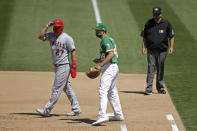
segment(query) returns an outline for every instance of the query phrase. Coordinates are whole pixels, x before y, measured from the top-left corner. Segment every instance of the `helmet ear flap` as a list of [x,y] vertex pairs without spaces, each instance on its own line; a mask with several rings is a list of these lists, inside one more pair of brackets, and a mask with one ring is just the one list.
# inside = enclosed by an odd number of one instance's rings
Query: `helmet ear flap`
[[61,30],[63,31],[64,27],[65,26],[61,26]]

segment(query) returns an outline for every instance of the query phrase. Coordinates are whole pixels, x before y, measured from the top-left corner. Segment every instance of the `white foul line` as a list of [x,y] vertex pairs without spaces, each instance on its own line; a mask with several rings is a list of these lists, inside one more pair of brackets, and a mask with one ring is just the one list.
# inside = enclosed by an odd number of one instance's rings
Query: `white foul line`
[[121,131],[127,131],[126,125],[125,124],[122,124],[120,125]]
[[[127,129],[126,124],[120,124],[121,131],[127,131]],[[114,113],[107,113],[107,115],[109,118],[114,117]]]
[[98,23],[101,23],[102,22],[101,19],[98,6],[97,4],[97,0],[92,0],[92,4],[93,6],[96,19],[97,24]]
[[179,130],[172,115],[173,114],[167,114],[166,117],[170,122],[171,123],[172,131],[179,131]]

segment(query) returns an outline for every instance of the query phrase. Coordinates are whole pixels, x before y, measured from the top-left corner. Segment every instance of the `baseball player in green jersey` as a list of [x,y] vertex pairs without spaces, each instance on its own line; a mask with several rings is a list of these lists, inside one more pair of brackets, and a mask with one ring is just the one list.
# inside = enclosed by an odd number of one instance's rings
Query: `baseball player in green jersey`
[[96,36],[100,38],[101,39],[100,46],[100,58],[97,58],[93,60],[94,62],[98,64],[99,65],[95,68],[99,69],[103,68],[101,77],[99,91],[100,105],[98,119],[96,122],[92,123],[92,125],[98,125],[104,122],[105,122],[109,121],[109,117],[106,114],[108,99],[114,112],[114,117],[110,119],[111,120],[116,120],[120,121],[124,120],[124,116],[123,115],[119,98],[118,93],[116,86],[116,80],[118,75],[119,69],[117,63],[118,56],[116,46],[112,38],[107,35],[107,28],[105,24],[103,23],[98,23],[96,27],[94,28],[96,31]]

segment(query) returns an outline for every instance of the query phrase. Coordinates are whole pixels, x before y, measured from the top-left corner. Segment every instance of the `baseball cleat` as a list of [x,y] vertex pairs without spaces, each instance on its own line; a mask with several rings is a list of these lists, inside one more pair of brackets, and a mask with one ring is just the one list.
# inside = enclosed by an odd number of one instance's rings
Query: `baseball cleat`
[[96,122],[92,123],[93,126],[99,125],[105,122],[109,121],[109,118],[107,117],[103,118],[99,118]]
[[123,116],[119,117],[121,116],[115,116],[111,118],[110,117],[109,121],[123,121],[124,119],[124,117]]
[[163,89],[157,91],[159,92],[157,93],[162,94],[166,94],[166,91]]
[[77,112],[71,111],[71,112],[66,114],[66,116],[78,116],[81,112],[82,111]]
[[148,90],[146,90],[144,94],[145,95],[152,95],[152,91]]
[[37,109],[36,111],[41,115],[45,117],[49,117],[51,115],[48,113],[43,109]]

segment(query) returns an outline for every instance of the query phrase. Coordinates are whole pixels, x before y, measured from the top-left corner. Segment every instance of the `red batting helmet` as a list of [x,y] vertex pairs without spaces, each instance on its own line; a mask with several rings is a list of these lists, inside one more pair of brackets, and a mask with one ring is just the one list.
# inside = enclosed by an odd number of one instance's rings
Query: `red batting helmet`
[[56,35],[60,35],[63,31],[64,27],[64,25],[61,19],[55,19],[55,24],[53,26],[53,31]]

